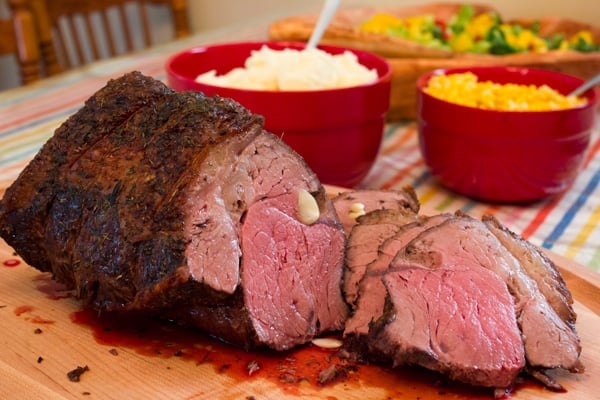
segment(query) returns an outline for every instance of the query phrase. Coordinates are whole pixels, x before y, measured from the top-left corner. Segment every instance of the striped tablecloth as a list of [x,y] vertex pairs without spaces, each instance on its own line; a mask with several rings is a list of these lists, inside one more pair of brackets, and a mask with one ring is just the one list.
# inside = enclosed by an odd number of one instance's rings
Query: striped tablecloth
[[[411,185],[415,188],[423,207],[440,212],[462,210],[476,217],[486,213],[494,214],[501,222],[533,243],[573,260],[596,271],[600,271],[600,127],[596,129],[585,167],[574,184],[562,195],[535,204],[523,205],[501,205],[478,202],[453,193],[440,186],[430,174],[419,152],[415,122],[388,124],[379,158],[369,175],[360,186],[367,188],[395,188]],[[263,39],[266,33],[263,29],[238,30],[235,34],[216,32],[175,42],[143,52],[94,64],[24,88],[0,92],[0,187],[6,187],[17,175],[62,122],[81,107],[84,101],[113,77],[117,77],[128,71],[137,70],[161,80],[165,79],[164,63],[169,55],[179,50],[204,43],[240,39]]]

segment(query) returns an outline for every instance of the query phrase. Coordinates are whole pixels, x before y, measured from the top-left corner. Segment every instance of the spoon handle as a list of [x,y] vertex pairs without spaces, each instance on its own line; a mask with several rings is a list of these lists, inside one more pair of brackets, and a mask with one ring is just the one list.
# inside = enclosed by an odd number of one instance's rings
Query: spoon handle
[[340,0],[325,0],[323,8],[320,14],[317,22],[306,47],[308,49],[315,48],[318,44],[337,8],[339,6]]
[[569,92],[568,96],[578,96],[580,95],[592,87],[598,84],[600,84],[600,73],[595,76],[589,80],[588,80],[574,90],[570,93]]

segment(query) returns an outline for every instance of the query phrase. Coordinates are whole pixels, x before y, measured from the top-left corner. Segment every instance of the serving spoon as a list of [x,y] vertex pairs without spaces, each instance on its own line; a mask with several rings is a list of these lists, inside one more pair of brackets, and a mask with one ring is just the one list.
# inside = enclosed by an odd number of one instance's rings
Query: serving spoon
[[329,23],[340,3],[340,0],[326,0],[317,21],[316,25],[312,32],[306,47],[306,50],[316,48],[322,37]]
[[568,97],[575,96],[573,97],[578,96],[580,95],[589,89],[598,84],[600,84],[600,73],[599,73],[587,81],[586,81],[567,95]]

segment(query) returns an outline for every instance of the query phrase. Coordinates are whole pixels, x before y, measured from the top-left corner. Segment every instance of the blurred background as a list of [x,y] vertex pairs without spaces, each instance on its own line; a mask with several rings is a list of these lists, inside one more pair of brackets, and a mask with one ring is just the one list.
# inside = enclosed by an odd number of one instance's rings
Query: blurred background
[[[285,15],[291,10],[298,12],[319,10],[324,1],[320,0],[256,0],[244,2],[237,0],[221,0],[217,2],[209,0],[188,0],[189,7],[192,18],[191,22],[193,30],[214,29],[224,24],[235,23],[240,23],[248,19],[268,15]],[[559,16],[570,18],[593,24],[600,24],[600,0],[481,0],[467,2],[472,3],[487,4],[497,9],[505,18],[528,17]],[[400,7],[406,5],[434,3],[439,1],[409,0],[342,0],[341,7],[369,6]]]
[[[286,16],[301,13],[317,13],[323,4],[323,0],[255,0],[251,1],[227,0],[188,0],[188,7],[190,19],[190,27],[194,33],[219,29],[236,23],[241,27],[259,21],[267,21]],[[600,0],[481,0],[476,3],[490,5],[499,11],[505,19],[528,17],[536,17],[559,16],[593,24],[600,24]],[[0,90],[18,86],[16,61],[11,56],[0,56]],[[341,7],[358,7],[363,6],[386,7],[399,7],[407,5],[428,3],[422,0],[342,0]],[[154,33],[159,37],[163,36],[169,41],[170,33],[161,22],[166,20],[167,16],[156,11],[151,15]],[[7,0],[0,0],[0,17],[8,15]]]

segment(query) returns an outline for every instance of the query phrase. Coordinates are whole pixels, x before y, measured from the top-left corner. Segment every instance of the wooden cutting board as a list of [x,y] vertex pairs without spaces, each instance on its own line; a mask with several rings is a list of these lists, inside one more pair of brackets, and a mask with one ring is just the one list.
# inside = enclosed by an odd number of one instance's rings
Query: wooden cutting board
[[[5,399],[168,399],[291,399],[306,398],[349,399],[440,399],[459,398],[476,399],[491,398],[490,390],[479,391],[461,385],[446,383],[443,378],[432,373],[415,369],[392,370],[375,366],[349,365],[337,358],[334,351],[321,349],[312,345],[283,354],[247,353],[212,340],[193,330],[181,329],[170,324],[144,320],[112,321],[81,311],[78,301],[46,275],[26,265],[4,241],[0,242],[0,398]],[[564,393],[550,392],[529,381],[519,385],[510,397],[514,400],[548,398],[559,400],[599,398],[600,389],[600,341],[597,334],[600,329],[600,278],[598,274],[568,260],[550,254],[560,267],[576,301],[577,325],[583,348],[581,359],[587,370],[581,374],[557,373],[558,380],[568,390]],[[319,373],[324,370],[340,372],[336,379],[323,385],[318,383]],[[77,382],[71,381],[67,374],[78,367],[88,367]]]

